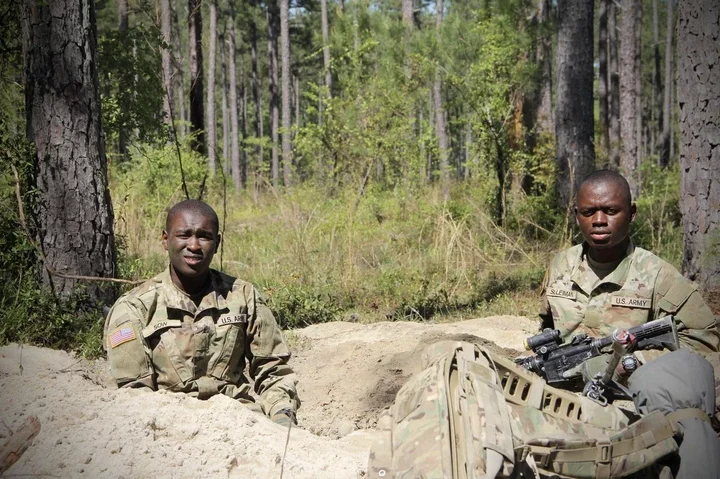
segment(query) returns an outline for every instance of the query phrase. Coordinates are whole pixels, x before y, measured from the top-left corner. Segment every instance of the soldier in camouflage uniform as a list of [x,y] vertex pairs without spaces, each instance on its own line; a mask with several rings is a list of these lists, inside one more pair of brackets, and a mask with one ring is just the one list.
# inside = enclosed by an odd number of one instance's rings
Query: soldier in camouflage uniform
[[[656,358],[659,352],[637,352],[640,362],[656,359],[637,371],[629,384],[643,417],[636,420],[613,404],[602,406],[583,397],[547,385],[541,378],[478,346],[457,341],[432,345],[424,354],[424,369],[399,390],[395,403],[378,421],[378,438],[371,450],[368,474],[370,479],[534,477],[608,478],[613,477],[710,478],[720,471],[720,454],[707,456],[707,451],[720,450],[720,443],[713,436],[710,419],[715,398],[710,363],[685,349]],[[717,355],[720,338],[715,319],[693,284],[681,276],[671,265],[631,243],[628,230],[636,212],[626,180],[616,173],[602,170],[589,176],[580,187],[576,203],[576,219],[586,241],[555,256],[543,284],[542,327],[558,328],[564,337],[584,332],[592,336],[608,336],[617,328],[629,328],[671,314],[684,328],[680,333],[681,342],[698,352]],[[575,370],[568,379],[581,375],[588,379],[607,366],[607,357],[600,357]]]
[[[193,199],[177,203],[168,213],[166,227],[162,234],[162,244],[168,252],[170,263],[168,269],[123,296],[115,303],[106,320],[105,329],[105,344],[112,373],[119,387],[165,389],[205,399],[217,394],[227,395],[283,425],[295,420],[295,413],[300,403],[296,391],[296,377],[288,363],[290,353],[273,315],[252,284],[210,269],[210,263],[220,244],[217,215],[207,204]],[[246,363],[259,400],[256,404],[250,393],[252,388],[244,374]]]

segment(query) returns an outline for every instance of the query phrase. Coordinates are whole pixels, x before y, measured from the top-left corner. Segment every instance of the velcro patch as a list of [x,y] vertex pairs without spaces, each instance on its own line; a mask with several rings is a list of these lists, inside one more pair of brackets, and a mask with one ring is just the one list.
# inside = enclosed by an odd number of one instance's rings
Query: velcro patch
[[147,338],[151,336],[158,331],[162,329],[170,328],[175,327],[182,327],[182,321],[178,320],[164,320],[153,324],[151,324],[144,328],[142,332],[143,337]]
[[561,288],[549,288],[545,291],[547,296],[560,297],[575,300],[577,293],[576,291],[560,289]]
[[220,317],[217,322],[217,325],[225,325],[243,323],[247,323],[247,314],[231,314],[229,315],[225,315]]
[[112,349],[126,342],[136,339],[136,335],[134,329],[131,325],[127,325],[116,329],[113,333],[109,335],[108,339],[109,345]]
[[621,296],[613,295],[611,298],[611,304],[614,306],[618,306],[634,308],[649,309],[651,308],[651,299],[632,297]]

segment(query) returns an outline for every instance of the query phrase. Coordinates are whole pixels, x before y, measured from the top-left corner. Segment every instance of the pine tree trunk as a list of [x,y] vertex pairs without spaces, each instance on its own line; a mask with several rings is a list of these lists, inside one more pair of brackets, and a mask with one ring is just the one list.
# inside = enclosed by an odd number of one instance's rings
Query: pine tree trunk
[[290,64],[289,12],[289,0],[280,0],[280,30],[282,81],[281,87],[282,109],[282,129],[283,173],[284,186],[289,186],[291,182],[292,152],[291,137],[291,108],[290,85],[291,81]]
[[609,98],[609,161],[607,166],[613,169],[618,169],[620,164],[620,148],[621,144],[620,125],[620,84],[618,50],[617,19],[617,8],[615,0],[610,0],[608,7],[608,48],[610,87]]
[[[255,17],[255,5],[253,1],[249,21],[249,34],[251,53],[252,83],[253,107],[253,134],[258,142],[262,137],[262,122],[261,109],[260,80],[258,72],[257,28]],[[256,143],[255,147],[256,163],[256,169],[261,168],[263,163],[263,153],[260,144]]]
[[[124,42],[129,27],[128,8],[128,0],[118,0],[118,28]],[[129,132],[125,126],[121,126],[118,133],[118,152],[120,161],[124,161],[128,159]],[[125,83],[120,86],[121,90],[126,92],[131,91],[132,85]],[[125,109],[129,108],[127,95],[122,95],[123,103],[121,107]],[[126,82],[126,77],[121,75],[120,80]]]
[[165,123],[172,126],[174,111],[174,91],[173,84],[172,49],[173,41],[171,31],[171,13],[170,0],[160,0],[160,17],[161,29],[163,40],[167,47],[161,50],[162,58],[163,84],[165,89],[163,106]]
[[227,28],[226,26],[220,40],[221,71],[222,75],[222,98],[223,120],[223,170],[225,174],[229,173],[230,141],[230,115],[228,103],[228,78],[225,41],[223,41],[226,36]]
[[217,167],[216,160],[216,135],[215,88],[216,80],[215,75],[216,57],[217,35],[217,8],[215,0],[209,0],[208,3],[210,16],[209,23],[209,41],[208,62],[207,97],[206,107],[208,163],[211,175],[215,173]]
[[325,74],[325,85],[328,90],[328,96],[332,98],[332,74],[330,68],[330,56],[329,33],[329,29],[327,7],[327,0],[321,0],[321,24],[323,43],[323,62]]
[[239,169],[240,173],[240,179],[242,187],[246,189],[247,183],[248,169],[247,152],[245,148],[245,140],[248,136],[248,109],[247,105],[248,101],[247,95],[245,62],[241,54],[241,59],[240,88],[241,92],[240,97],[242,144],[240,150],[240,165]]
[[402,0],[402,21],[406,28],[410,30],[414,30],[414,9],[413,0]]
[[599,29],[598,36],[599,40],[598,49],[599,76],[598,80],[599,108],[599,117],[600,127],[599,144],[603,151],[607,154],[609,146],[609,123],[608,100],[608,82],[609,78],[608,73],[607,57],[608,47],[608,20],[607,16],[608,12],[608,5],[612,0],[600,0],[599,15]]
[[[35,166],[38,200],[35,212],[38,226],[37,237],[47,261],[46,265],[56,272],[73,275],[113,277],[116,267],[112,206],[109,195],[96,62],[96,34],[94,3],[90,0],[26,0],[24,18],[27,35],[25,72],[27,135],[36,147]],[[51,276],[43,269],[43,284],[59,295],[68,295],[76,288],[77,280]],[[91,299],[112,301],[112,289],[101,290],[96,282],[85,283]]]
[[666,39],[665,52],[665,86],[663,103],[661,143],[659,154],[659,162],[662,167],[668,167],[671,153],[670,147],[672,126],[671,116],[673,105],[672,99],[673,85],[673,32],[674,28],[673,11],[673,0],[667,0],[667,7]]
[[191,146],[194,150],[202,154],[206,154],[206,148],[204,127],[203,88],[202,24],[201,0],[188,0],[189,51],[190,71],[190,118],[191,132],[194,136]]
[[238,191],[242,189],[242,180],[240,168],[239,121],[239,106],[237,88],[236,49],[234,0],[229,0],[229,15],[227,21],[227,35],[229,82],[229,98],[230,120],[231,148],[231,155],[230,160],[233,183],[236,190]]
[[270,129],[272,143],[271,158],[271,172],[273,188],[277,189],[279,185],[279,163],[278,148],[279,138],[278,134],[279,126],[278,76],[278,61],[277,54],[278,44],[277,40],[276,9],[272,2],[267,6],[268,42],[268,48],[269,60],[268,67],[269,85]]
[[[433,87],[433,95],[435,115],[435,119],[436,135],[438,139],[438,146],[440,177],[443,198],[447,199],[449,195],[449,162],[448,139],[445,118],[445,112],[442,94],[442,80],[439,66],[435,74],[435,79]],[[441,29],[444,9],[443,0],[436,0],[436,33],[439,44],[441,40]]]
[[638,122],[641,112],[638,106],[640,93],[638,89],[639,76],[638,65],[640,50],[637,40],[637,31],[642,12],[642,3],[635,0],[623,0],[620,34],[621,45],[620,56],[620,124],[622,148],[620,162],[620,170],[628,181],[633,198],[637,198],[639,191],[639,172],[640,138],[638,134]]
[[715,4],[701,0],[684,0],[678,3],[677,50],[678,63],[677,76],[677,96],[680,114],[679,120],[680,132],[681,209],[683,233],[683,274],[700,284],[716,302],[720,297],[720,86],[717,69],[720,64],[720,8]]
[[[663,89],[661,79],[661,60],[659,38],[659,23],[658,0],[653,0],[653,29],[654,51],[654,76],[655,98],[655,103],[654,118],[658,121],[654,130],[660,136],[663,130]],[[655,150],[655,142],[651,142],[652,149]]]
[[178,126],[178,133],[183,137],[186,132],[186,126],[185,124],[188,120],[186,104],[186,99],[184,78],[183,58],[181,40],[177,10],[174,2],[171,2],[172,24],[174,29],[173,42],[173,47],[174,51],[173,60],[175,67],[175,71],[174,78],[176,82],[177,96],[177,111],[174,111],[173,114],[175,121],[181,120]]
[[593,101],[593,58],[593,0],[559,0],[558,5],[558,26],[557,67],[558,77],[555,118],[556,140],[556,181],[558,205],[569,212],[580,183],[595,168]]

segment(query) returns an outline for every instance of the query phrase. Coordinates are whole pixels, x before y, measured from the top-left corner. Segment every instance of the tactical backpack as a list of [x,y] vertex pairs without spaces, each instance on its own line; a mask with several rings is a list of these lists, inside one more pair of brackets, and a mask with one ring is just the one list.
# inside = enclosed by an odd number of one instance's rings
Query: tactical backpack
[[467,342],[445,341],[430,346],[423,354],[423,370],[408,381],[398,393],[394,405],[381,416],[377,426],[378,438],[371,449],[368,472],[370,479],[449,479],[549,477],[596,478],[625,477],[653,465],[658,460],[678,450],[674,436],[678,433],[675,419],[659,413],[650,414],[630,426],[628,416],[614,405],[603,407],[586,398],[549,386],[538,377],[509,360],[494,355],[484,348]]

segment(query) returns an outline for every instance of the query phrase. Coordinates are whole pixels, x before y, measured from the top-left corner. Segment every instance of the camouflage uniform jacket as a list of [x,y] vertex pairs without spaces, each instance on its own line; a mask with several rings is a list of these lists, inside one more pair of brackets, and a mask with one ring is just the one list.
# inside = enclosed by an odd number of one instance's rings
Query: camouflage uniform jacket
[[264,413],[269,416],[284,408],[295,410],[299,405],[296,389],[296,376],[287,363],[290,353],[272,313],[251,284],[216,271],[210,271],[211,287],[197,304],[175,287],[167,270],[122,296],[115,304],[109,314],[105,326],[105,344],[112,373],[119,387],[144,387],[181,392],[203,399],[220,393],[250,404],[254,402],[250,394],[250,386],[244,374],[246,359],[249,366],[249,375],[254,381],[254,391],[260,398],[258,402]]
[[[543,285],[541,318],[544,327],[558,328],[564,337],[584,332],[592,336],[607,336],[617,328],[630,328],[671,314],[688,328],[680,333],[681,341],[700,353],[717,352],[720,345],[720,334],[714,316],[700,295],[695,284],[685,278],[671,265],[648,251],[635,246],[630,242],[626,254],[617,267],[601,280],[589,267],[585,258],[587,247],[585,243],[572,247],[557,254],[550,264]],[[649,360],[656,354],[646,354],[644,360]]]

